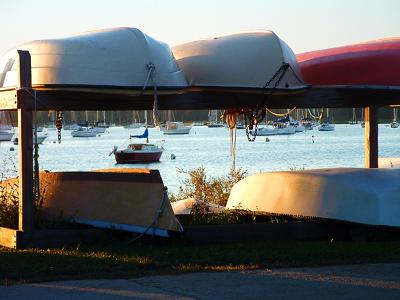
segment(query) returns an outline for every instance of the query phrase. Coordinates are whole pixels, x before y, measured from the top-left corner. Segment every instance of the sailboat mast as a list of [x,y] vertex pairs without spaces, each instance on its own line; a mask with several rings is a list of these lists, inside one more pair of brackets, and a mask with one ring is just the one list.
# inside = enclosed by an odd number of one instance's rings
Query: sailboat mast
[[[145,116],[144,114],[145,122],[145,127],[147,131],[148,129],[148,123],[147,114],[147,110],[145,110]],[[149,140],[147,135],[146,139],[146,143],[149,143]]]

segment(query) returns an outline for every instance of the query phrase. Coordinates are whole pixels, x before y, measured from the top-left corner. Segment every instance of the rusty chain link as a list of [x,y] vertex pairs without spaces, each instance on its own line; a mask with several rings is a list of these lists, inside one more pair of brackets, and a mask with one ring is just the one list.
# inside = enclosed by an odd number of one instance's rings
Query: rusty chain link
[[63,112],[61,111],[56,111],[56,118],[55,125],[57,129],[57,134],[58,142],[60,145],[61,141],[61,131],[63,123]]

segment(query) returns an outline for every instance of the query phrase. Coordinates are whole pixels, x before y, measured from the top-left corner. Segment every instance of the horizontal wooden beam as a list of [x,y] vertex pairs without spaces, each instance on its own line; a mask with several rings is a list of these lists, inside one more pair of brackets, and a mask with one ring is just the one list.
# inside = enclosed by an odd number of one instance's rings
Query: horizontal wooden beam
[[[205,87],[201,88],[191,88],[184,90],[160,90],[158,97],[158,109],[163,110],[174,109],[179,110],[188,109],[192,110],[211,109],[226,109],[263,107],[276,108],[288,108],[295,107],[302,108],[325,107],[358,107],[400,105],[400,88],[389,88],[379,87],[375,88],[365,87],[316,87],[310,89],[286,94],[278,92],[268,92],[257,89],[233,89]],[[153,92],[149,90],[142,94],[136,89],[88,88],[58,87],[60,88],[41,88],[36,90],[37,94],[36,104],[38,110],[152,110],[154,98]],[[24,90],[20,90],[21,95],[18,107],[24,106],[28,109],[34,109],[34,94]]]

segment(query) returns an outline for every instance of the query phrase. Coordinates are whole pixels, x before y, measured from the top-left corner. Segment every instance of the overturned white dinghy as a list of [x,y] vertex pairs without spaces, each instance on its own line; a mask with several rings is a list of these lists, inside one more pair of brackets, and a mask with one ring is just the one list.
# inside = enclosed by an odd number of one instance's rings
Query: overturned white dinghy
[[302,80],[300,70],[295,56],[290,47],[271,31],[261,30],[234,34],[191,42],[173,47],[172,50],[179,66],[185,74],[191,86],[213,87],[226,88],[275,89],[287,92],[307,88],[306,84]]
[[175,215],[188,215],[194,213],[199,210],[202,212],[207,213],[215,213],[222,212],[225,208],[226,207],[222,206],[212,203],[192,198],[189,198],[181,200],[175,202],[171,202],[171,205]]
[[135,28],[112,28],[79,34],[69,37],[63,38],[32,41],[21,45],[10,51],[0,59],[0,87],[17,86],[17,50],[28,50],[31,56],[32,74],[32,86],[43,85],[76,85],[134,87],[142,88],[148,80],[148,86],[153,84],[149,78],[150,67],[154,67],[154,77],[158,88],[180,88],[188,86],[186,80],[177,64],[168,45],[154,39]]
[[[137,233],[167,237],[182,233],[183,229],[173,212],[166,190],[158,170],[123,168],[125,169],[110,169],[85,172],[40,172],[40,181],[42,204],[40,208],[42,217],[52,221],[58,222],[62,221],[90,225],[94,227],[112,229]],[[13,193],[18,182],[16,178],[0,182],[0,188],[9,193]]]
[[247,177],[236,184],[232,190],[226,208],[234,209],[238,207],[255,211],[298,216],[308,216],[375,225],[400,226],[400,170],[390,169],[373,169],[339,168],[337,169],[325,169],[290,172],[280,172],[262,173]]

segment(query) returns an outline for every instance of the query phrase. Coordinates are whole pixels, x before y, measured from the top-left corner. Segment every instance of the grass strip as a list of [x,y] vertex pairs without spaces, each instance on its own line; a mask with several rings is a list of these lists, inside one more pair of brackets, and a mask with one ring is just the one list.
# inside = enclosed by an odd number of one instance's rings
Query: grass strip
[[345,264],[400,262],[400,242],[372,242],[364,243],[320,241],[274,241],[209,245],[196,246],[179,243],[170,243],[166,245],[152,245],[130,244],[123,241],[115,241],[102,245],[82,245],[76,248],[54,249],[44,250],[40,249],[13,250],[0,247],[0,284],[6,284],[73,279],[88,279],[125,278],[159,274],[177,274],[187,272],[212,271],[224,271],[269,268]]

